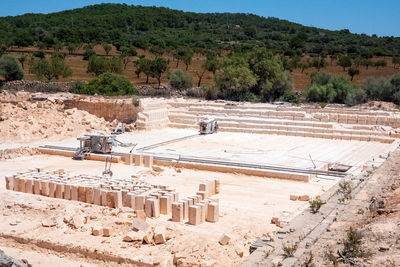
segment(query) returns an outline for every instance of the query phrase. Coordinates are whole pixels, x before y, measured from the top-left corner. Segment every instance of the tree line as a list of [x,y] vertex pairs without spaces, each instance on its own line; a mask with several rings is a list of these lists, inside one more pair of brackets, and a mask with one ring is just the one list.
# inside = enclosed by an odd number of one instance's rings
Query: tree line
[[[332,31],[306,26],[275,18],[265,18],[257,15],[238,13],[210,13],[204,14],[180,11],[159,7],[148,7],[120,4],[102,4],[50,14],[28,14],[12,17],[0,17],[0,47],[7,49],[11,46],[25,47],[36,44],[42,48],[50,48],[59,49],[63,44],[67,46],[69,51],[73,51],[79,44],[88,43],[102,43],[106,49],[110,49],[107,44],[112,44],[119,50],[123,47],[133,46],[145,49],[151,49],[156,53],[161,50],[182,52],[177,49],[183,47],[189,47],[195,51],[199,49],[224,50],[233,51],[251,49],[252,46],[259,46],[282,53],[302,55],[303,54],[334,55],[340,54],[359,55],[370,54],[374,56],[395,56],[400,54],[400,38],[391,36],[379,37],[375,35],[369,36],[365,34],[353,34],[347,29]],[[186,61],[183,57],[179,61]]]

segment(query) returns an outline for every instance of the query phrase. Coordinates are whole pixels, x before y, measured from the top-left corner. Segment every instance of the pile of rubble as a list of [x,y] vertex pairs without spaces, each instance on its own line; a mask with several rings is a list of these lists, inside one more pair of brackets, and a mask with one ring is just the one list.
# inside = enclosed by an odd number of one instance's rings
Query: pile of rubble
[[[111,128],[111,123],[106,121],[102,118],[92,115],[85,111],[81,111],[77,109],[64,109],[63,99],[49,96],[42,101],[15,101],[7,102],[11,99],[7,93],[5,100],[0,105],[0,138],[6,143],[29,142],[54,137],[76,136],[85,132],[98,131],[105,132],[109,132]],[[14,95],[18,100],[28,96],[22,95]]]

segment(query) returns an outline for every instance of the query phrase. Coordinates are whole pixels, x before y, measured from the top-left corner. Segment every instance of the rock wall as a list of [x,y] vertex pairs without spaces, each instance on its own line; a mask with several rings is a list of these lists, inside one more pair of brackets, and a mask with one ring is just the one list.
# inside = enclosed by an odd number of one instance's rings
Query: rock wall
[[4,90],[16,91],[37,92],[69,92],[71,88],[70,83],[68,82],[54,82],[44,83],[39,81],[27,80],[16,80],[18,81],[13,81],[4,83],[1,89]]
[[118,121],[127,123],[136,122],[138,114],[142,108],[140,107],[136,107],[132,104],[132,100],[130,98],[124,99],[116,99],[100,97],[88,97],[78,97],[71,99],[65,101],[64,104],[67,109],[76,108],[80,110],[84,110],[98,117],[101,117],[108,121],[118,120]]

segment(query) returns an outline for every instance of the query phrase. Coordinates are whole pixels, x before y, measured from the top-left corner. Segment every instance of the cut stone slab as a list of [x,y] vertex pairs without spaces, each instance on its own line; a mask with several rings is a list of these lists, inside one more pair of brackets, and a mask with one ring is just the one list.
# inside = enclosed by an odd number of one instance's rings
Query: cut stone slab
[[134,218],[132,222],[132,230],[137,232],[138,231],[145,231],[145,232],[149,230],[150,226],[149,224],[137,218]]
[[102,235],[103,231],[103,230],[104,229],[99,226],[95,225],[96,226],[93,226],[91,230],[92,230],[92,235],[97,236]]
[[154,242],[157,244],[162,244],[166,242],[166,237],[165,232],[166,234],[166,228],[163,226],[157,226],[154,231]]
[[221,245],[226,245],[230,243],[228,242],[232,239],[231,238],[228,234],[224,234],[220,237],[219,242]]

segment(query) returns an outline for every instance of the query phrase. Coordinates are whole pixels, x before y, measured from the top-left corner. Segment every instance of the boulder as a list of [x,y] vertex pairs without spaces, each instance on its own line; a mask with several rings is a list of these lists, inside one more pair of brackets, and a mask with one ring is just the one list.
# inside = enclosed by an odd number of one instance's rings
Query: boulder
[[232,239],[231,238],[228,234],[224,234],[220,237],[219,242],[221,245],[226,245],[230,243],[228,242]]
[[166,237],[165,232],[166,234],[166,228],[163,226],[157,226],[154,231],[154,240],[156,244],[162,244],[166,242]]

